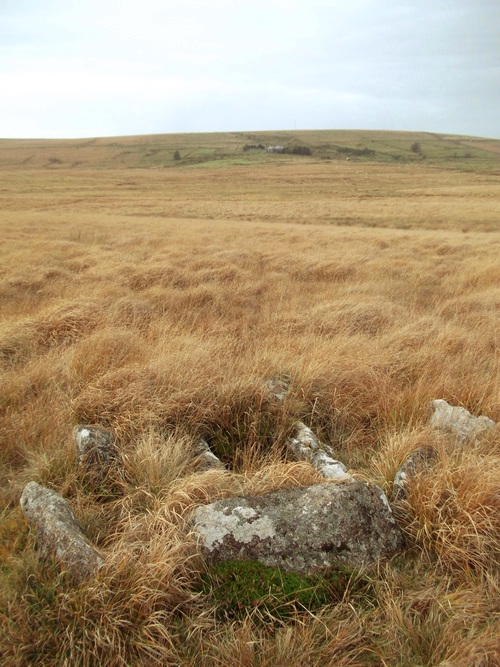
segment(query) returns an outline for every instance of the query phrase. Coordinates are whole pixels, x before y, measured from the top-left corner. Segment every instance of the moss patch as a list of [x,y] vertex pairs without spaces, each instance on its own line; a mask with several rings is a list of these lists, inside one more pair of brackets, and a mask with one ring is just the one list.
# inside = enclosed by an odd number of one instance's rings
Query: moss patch
[[333,604],[356,592],[369,593],[370,584],[367,579],[354,575],[346,570],[333,570],[323,575],[303,575],[283,571],[277,568],[267,567],[256,561],[233,561],[216,564],[202,577],[201,589],[204,594],[212,596],[217,607],[218,615],[225,618],[236,618],[256,609],[278,619],[287,618],[298,612],[306,610],[313,611],[328,605]]

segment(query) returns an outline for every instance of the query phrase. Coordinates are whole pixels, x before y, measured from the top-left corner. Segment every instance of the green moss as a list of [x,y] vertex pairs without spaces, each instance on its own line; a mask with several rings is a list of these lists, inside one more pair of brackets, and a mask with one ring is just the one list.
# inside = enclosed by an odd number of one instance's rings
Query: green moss
[[256,609],[278,619],[287,618],[298,612],[306,610],[313,611],[342,600],[345,596],[363,590],[366,594],[370,586],[364,577],[356,577],[346,570],[333,570],[323,575],[303,575],[283,571],[277,568],[267,567],[256,561],[228,561],[213,566],[202,578],[201,590],[204,594],[212,596],[217,607],[218,616],[229,618],[243,616],[248,612]]

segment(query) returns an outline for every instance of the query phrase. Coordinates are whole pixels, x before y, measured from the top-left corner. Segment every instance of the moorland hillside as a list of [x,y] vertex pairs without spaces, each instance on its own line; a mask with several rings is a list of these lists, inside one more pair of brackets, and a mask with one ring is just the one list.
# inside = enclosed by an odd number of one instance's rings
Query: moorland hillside
[[[500,310],[500,141],[418,133],[326,132],[241,133],[77,140],[0,140],[0,562],[0,659],[4,665],[404,665],[481,666],[498,664],[499,632],[500,438],[498,427],[475,442],[460,444],[429,425],[429,405],[437,398],[500,422],[499,314]],[[316,607],[304,609],[287,589],[283,605],[275,589],[272,606],[265,594],[220,599],[225,590],[189,532],[189,518],[196,507],[223,498],[311,485],[323,479],[309,463],[291,461],[284,445],[298,420],[312,428],[358,481],[373,480],[388,496],[406,540],[405,552],[364,571],[347,573],[341,594],[328,589]],[[31,480],[56,491],[69,502],[81,526],[106,561],[97,575],[75,586],[55,562],[41,562],[18,504],[23,488]],[[123,472],[95,490],[77,470],[72,432],[76,424],[96,425],[115,434]],[[438,460],[410,487],[404,502],[393,499],[392,484],[398,468],[413,450],[432,445]],[[192,448],[201,436],[227,468],[198,473]],[[269,394],[266,382],[279,378],[290,388],[282,401]],[[308,146],[310,154],[266,152],[266,146]]]

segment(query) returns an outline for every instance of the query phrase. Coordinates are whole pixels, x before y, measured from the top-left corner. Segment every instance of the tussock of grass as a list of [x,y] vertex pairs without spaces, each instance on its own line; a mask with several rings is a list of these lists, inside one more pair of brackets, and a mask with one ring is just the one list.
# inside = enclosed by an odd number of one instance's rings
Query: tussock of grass
[[[423,168],[363,164],[363,173],[353,174],[352,165],[307,163],[202,170],[66,172],[38,171],[4,174],[0,303],[0,662],[7,665],[265,665],[495,665],[498,661],[498,556],[500,552],[499,431],[457,450],[448,436],[427,427],[429,403],[439,397],[500,422],[498,346],[499,285],[497,212],[491,208],[492,183],[479,176]],[[437,450],[436,464],[410,484],[405,502],[394,504],[409,547],[399,558],[366,572],[371,594],[333,600],[310,609],[296,608],[271,623],[263,610],[246,609],[236,618],[220,618],[212,594],[199,593],[205,565],[189,530],[189,514],[198,505],[226,497],[318,483],[323,480],[309,464],[287,461],[285,443],[298,419],[311,426],[358,478],[377,481],[391,498],[393,477],[404,459],[417,447],[432,446]],[[95,579],[73,588],[55,564],[38,563],[33,536],[25,529],[18,503],[23,486],[34,479],[67,497],[84,530],[107,558]],[[79,421],[113,429],[119,450],[119,468],[97,489],[75,467],[72,428]],[[228,468],[197,473],[193,444],[203,436]],[[267,379],[286,377],[290,389],[281,402],[267,389]]]
[[407,529],[415,541],[431,552],[438,555],[441,563],[463,569],[467,573],[475,575],[494,570],[498,565],[498,556],[500,552],[500,498],[498,490],[499,469],[498,457],[467,451],[447,456],[443,455],[439,464],[433,471],[415,483],[408,499],[412,520]]

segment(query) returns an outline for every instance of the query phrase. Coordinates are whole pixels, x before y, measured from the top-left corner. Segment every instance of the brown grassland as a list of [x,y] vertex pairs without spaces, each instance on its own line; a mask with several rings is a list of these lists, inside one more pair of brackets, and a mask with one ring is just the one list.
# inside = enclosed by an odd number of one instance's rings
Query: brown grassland
[[[68,665],[307,666],[379,665],[463,667],[499,665],[500,429],[494,430],[480,442],[460,448],[428,427],[429,403],[438,397],[500,422],[499,316],[500,312],[500,141],[469,138],[381,132],[305,132],[145,137],[71,141],[0,140],[0,664]],[[394,505],[409,546],[403,555],[368,570],[369,595],[347,588],[342,598],[314,610],[296,610],[285,618],[265,614],[258,604],[234,616],[220,617],[213,594],[200,591],[201,574],[210,571],[188,529],[189,514],[198,504],[241,493],[257,493],[321,481],[311,466],[286,460],[283,444],[297,418],[307,422],[359,479],[375,480],[389,495],[397,468],[415,447],[432,443],[440,454],[435,467],[413,484],[405,504]],[[96,578],[74,587],[56,565],[38,562],[33,536],[24,524],[18,501],[24,485],[34,479],[67,497],[85,531],[107,558]],[[110,427],[118,439],[124,470],[104,488],[92,489],[76,471],[71,432],[77,422]],[[228,471],[195,472],[191,446],[201,434],[227,463]],[[244,144],[310,145],[312,156],[272,155]],[[265,379],[276,376],[288,377],[292,389],[282,404],[266,394]]]

